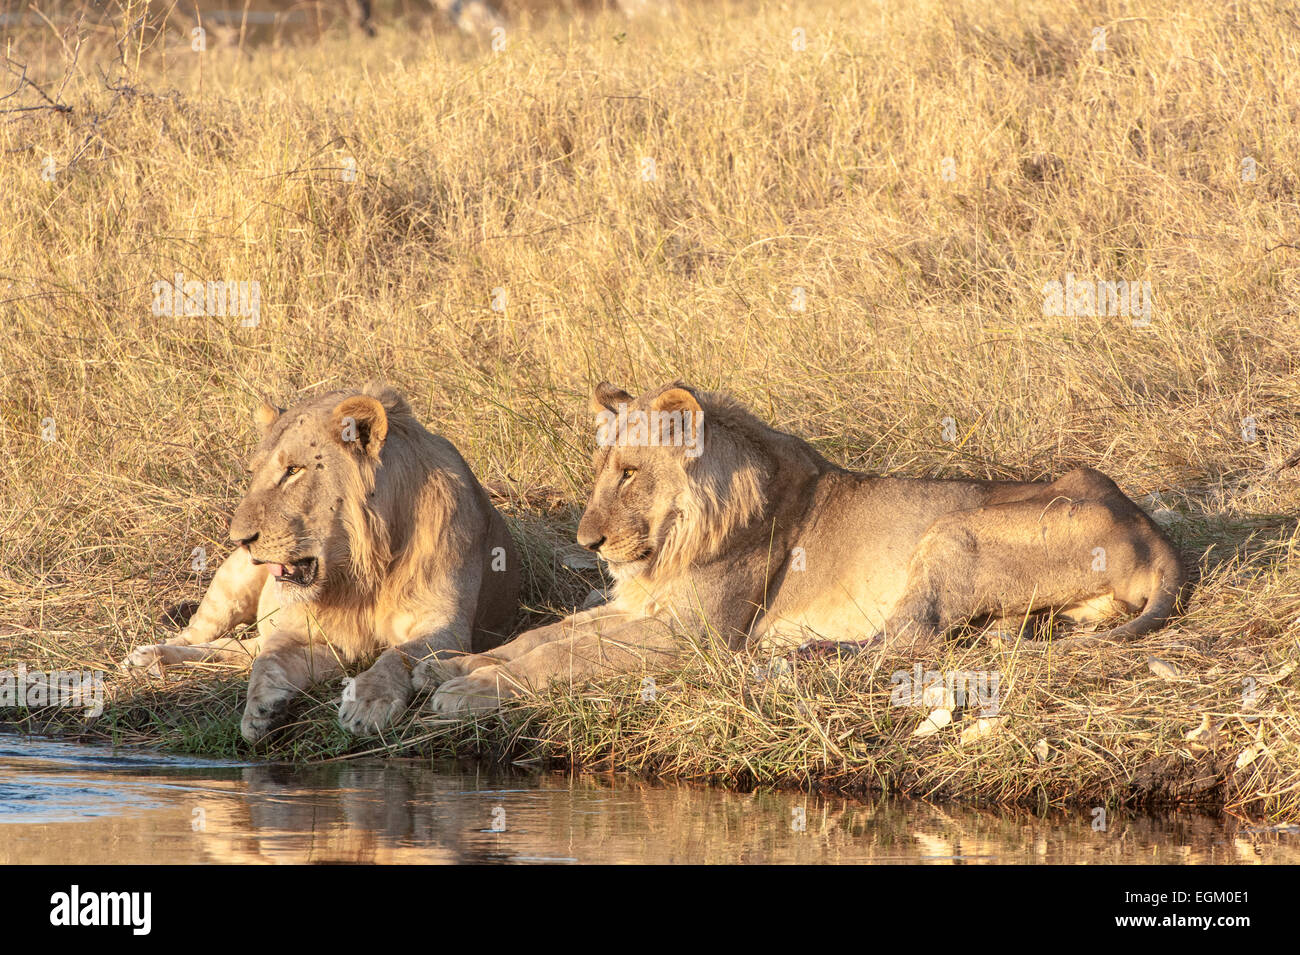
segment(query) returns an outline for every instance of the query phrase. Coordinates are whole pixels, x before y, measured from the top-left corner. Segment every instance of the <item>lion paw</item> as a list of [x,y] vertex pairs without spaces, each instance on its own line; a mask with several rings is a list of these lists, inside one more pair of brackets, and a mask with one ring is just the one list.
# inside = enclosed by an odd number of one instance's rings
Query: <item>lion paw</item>
[[481,654],[463,653],[443,650],[423,659],[413,669],[411,676],[414,687],[418,691],[432,690],[450,680],[467,675],[478,668],[490,665],[494,662],[491,657]]
[[431,698],[429,706],[434,713],[445,716],[472,716],[493,711],[499,708],[502,702],[519,694],[514,680],[502,666],[488,666],[479,668],[467,675],[453,679],[443,684]]
[[287,710],[288,698],[281,696],[271,696],[259,697],[250,684],[250,691],[241,722],[241,735],[250,743],[257,743],[279,725],[283,719]]
[[248,742],[256,743],[278,726],[286,714],[289,703],[299,691],[289,678],[283,666],[276,660],[259,657],[254,665],[248,688],[248,694],[241,725],[241,733]]
[[376,665],[358,676],[345,693],[339,709],[339,723],[347,731],[355,735],[373,735],[389,725],[407,708],[413,695],[412,685],[404,670],[399,673]]
[[139,646],[122,661],[121,668],[125,670],[143,670],[152,675],[162,676],[166,664],[177,661],[170,659],[169,648],[166,644]]
[[421,660],[412,670],[411,677],[414,688],[418,691],[426,691],[434,689],[446,681],[464,673],[453,660],[435,655]]
[[271,732],[280,723],[286,708],[283,701],[270,704],[258,704],[250,699],[241,720],[241,734],[247,742],[254,744],[258,742]]
[[1102,646],[1114,644],[1106,639],[1106,633],[1100,634],[1074,634],[1055,638],[1048,642],[1049,649],[1072,650],[1091,650]]
[[205,643],[188,645],[169,643],[141,647],[132,652],[123,662],[122,667],[129,670],[142,669],[161,677],[166,666],[182,664],[193,664],[225,660],[229,661],[231,654],[215,644]]
[[873,647],[878,639],[873,637],[868,639],[855,641],[811,640],[805,642],[789,654],[788,658],[795,661],[807,661],[850,658],[860,655]]

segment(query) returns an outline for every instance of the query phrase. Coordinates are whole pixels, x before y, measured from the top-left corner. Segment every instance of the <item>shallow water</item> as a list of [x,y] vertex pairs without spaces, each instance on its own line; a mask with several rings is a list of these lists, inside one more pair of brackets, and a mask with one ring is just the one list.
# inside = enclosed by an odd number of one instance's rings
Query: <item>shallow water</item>
[[944,864],[1070,862],[1215,863],[1300,863],[1300,829],[1253,827],[1215,817],[1176,815],[1163,818],[1112,815],[1106,831],[1095,831],[1088,814],[1059,814],[1046,818],[900,800],[861,801],[786,793],[740,794],[721,790],[562,774],[502,773],[417,760],[359,760],[298,767],[211,761],[0,735],[0,863],[264,862],[735,863],[878,862]]

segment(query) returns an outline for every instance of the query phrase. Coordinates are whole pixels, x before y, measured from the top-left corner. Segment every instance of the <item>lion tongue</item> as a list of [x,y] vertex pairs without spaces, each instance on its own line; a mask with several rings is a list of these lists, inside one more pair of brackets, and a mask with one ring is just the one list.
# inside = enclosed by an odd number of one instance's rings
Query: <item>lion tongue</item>
[[273,577],[280,578],[285,576],[286,568],[284,564],[272,564],[268,566]]

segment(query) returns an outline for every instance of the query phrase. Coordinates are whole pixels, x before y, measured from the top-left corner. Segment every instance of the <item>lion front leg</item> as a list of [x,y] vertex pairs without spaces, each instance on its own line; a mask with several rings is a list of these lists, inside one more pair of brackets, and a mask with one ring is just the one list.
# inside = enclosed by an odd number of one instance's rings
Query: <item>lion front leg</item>
[[609,629],[628,622],[628,615],[606,607],[599,607],[574,614],[559,621],[524,632],[512,640],[483,653],[467,653],[457,650],[440,650],[426,657],[415,666],[412,675],[417,690],[434,689],[444,682],[467,675],[481,668],[507,664],[549,643],[575,637],[594,628]]
[[545,642],[505,663],[482,666],[441,686],[429,704],[436,713],[449,716],[464,715],[494,710],[505,700],[541,690],[556,684],[576,685],[591,679],[647,669],[668,662],[680,647],[669,626],[664,622],[648,618],[601,633],[591,633]]
[[185,628],[164,643],[139,647],[126,657],[122,664],[125,669],[145,668],[158,673],[165,664],[213,659],[212,654],[194,654],[175,649],[198,645],[211,644],[238,626],[256,622],[259,599],[268,578],[267,567],[253,564],[247,549],[241,547],[232,552],[218,569],[198,608]]
[[290,701],[311,685],[342,675],[343,668],[333,648],[318,642],[313,643],[303,636],[281,632],[268,637],[261,653],[254,661],[250,678],[246,703],[240,733],[251,743],[257,743],[280,722]]

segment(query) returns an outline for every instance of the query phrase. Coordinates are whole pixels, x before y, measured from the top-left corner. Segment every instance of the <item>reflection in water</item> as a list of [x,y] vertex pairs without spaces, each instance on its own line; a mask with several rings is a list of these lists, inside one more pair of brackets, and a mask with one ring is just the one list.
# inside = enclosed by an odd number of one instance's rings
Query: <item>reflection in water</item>
[[1046,818],[900,800],[861,801],[790,793],[741,794],[718,790],[584,776],[512,774],[416,760],[363,760],[293,767],[203,761],[0,736],[0,863],[268,862],[853,863],[1074,863],[1300,862],[1300,833],[1293,827],[1248,826],[1209,816],[1129,817],[1112,812],[1107,832],[1094,832],[1088,814],[1059,814]]

